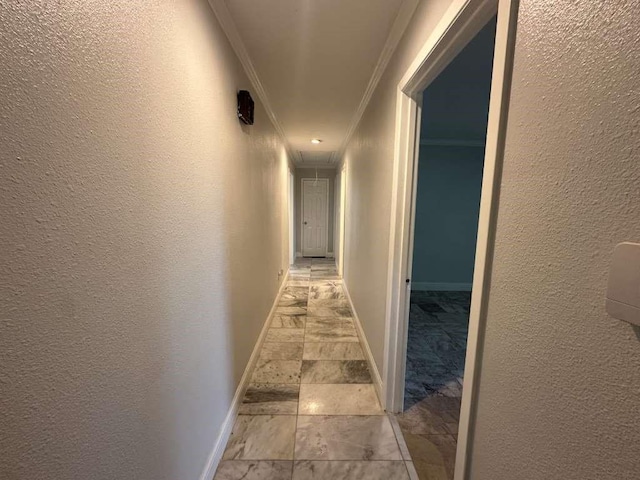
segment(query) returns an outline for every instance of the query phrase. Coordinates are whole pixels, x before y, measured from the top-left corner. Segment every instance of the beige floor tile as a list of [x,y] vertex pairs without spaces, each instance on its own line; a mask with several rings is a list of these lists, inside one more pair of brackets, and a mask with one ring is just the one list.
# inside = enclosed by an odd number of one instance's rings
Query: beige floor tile
[[253,460],[292,460],[293,456],[296,421],[296,416],[292,415],[239,415],[233,428],[232,434],[223,457],[226,460],[232,459]]
[[296,480],[409,480],[408,472],[403,461],[398,461],[297,461],[294,462],[293,479]]
[[365,359],[363,351],[359,343],[317,343],[305,342],[304,346],[303,359],[306,360],[363,360]]
[[220,464],[213,480],[291,480],[292,476],[292,461],[247,460],[224,460]]
[[257,363],[251,379],[251,383],[290,384],[295,384],[300,383],[300,377],[302,362],[293,360],[264,360],[260,359]]
[[270,342],[268,343],[264,343],[260,353],[260,360],[301,360],[303,352],[303,343],[285,342]]
[[321,385],[305,384],[300,386],[299,415],[383,415],[385,411],[381,409],[373,384],[326,384]]
[[239,408],[239,414],[251,414],[255,415],[262,414],[297,414],[300,388],[298,384],[250,384],[246,392],[242,403]]
[[376,416],[302,416],[298,416],[295,447],[295,460],[403,460],[390,423],[386,415]]
[[304,339],[304,334],[305,330],[302,328],[270,328],[267,333],[265,340],[265,342],[302,342]]

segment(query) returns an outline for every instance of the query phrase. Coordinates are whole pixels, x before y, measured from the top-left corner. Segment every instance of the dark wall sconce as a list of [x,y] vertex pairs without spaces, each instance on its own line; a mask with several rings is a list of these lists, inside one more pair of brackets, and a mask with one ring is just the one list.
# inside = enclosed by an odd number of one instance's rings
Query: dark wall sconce
[[238,118],[244,123],[248,125],[254,125],[254,102],[248,90],[240,90],[237,95],[238,103]]

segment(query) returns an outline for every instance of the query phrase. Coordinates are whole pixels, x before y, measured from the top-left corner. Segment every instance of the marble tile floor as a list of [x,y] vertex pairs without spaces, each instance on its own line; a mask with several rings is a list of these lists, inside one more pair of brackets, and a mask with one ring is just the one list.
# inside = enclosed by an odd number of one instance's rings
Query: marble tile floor
[[413,292],[411,294],[405,391],[405,412],[396,416],[419,479],[431,480],[449,480],[453,478],[463,377],[470,302],[470,292]]
[[291,269],[289,278],[273,318],[225,451],[214,480],[361,480],[414,480],[418,478],[396,419],[381,409],[359,338],[333,260],[325,259],[301,259]]

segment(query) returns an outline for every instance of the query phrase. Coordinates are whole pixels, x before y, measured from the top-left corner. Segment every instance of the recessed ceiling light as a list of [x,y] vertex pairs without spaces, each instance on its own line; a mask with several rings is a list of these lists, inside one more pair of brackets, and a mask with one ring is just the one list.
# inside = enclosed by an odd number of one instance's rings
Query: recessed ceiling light
[[314,144],[319,144],[323,141],[315,138],[311,140],[311,143]]

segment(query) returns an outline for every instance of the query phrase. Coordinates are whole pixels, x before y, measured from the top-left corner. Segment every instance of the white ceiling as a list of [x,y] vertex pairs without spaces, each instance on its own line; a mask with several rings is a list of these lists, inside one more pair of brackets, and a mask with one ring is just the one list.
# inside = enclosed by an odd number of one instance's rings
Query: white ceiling
[[[297,163],[305,165],[335,163],[338,159],[333,152],[339,151],[357,115],[358,110],[392,29],[394,33],[390,39],[397,43],[400,37],[394,24],[404,0],[224,0],[228,15],[222,25],[237,51],[239,42],[243,45],[251,65],[267,99],[267,106],[284,133]],[[318,145],[310,144],[311,138],[319,138],[324,141]],[[212,2],[216,14],[222,19],[219,13],[220,6]]]

